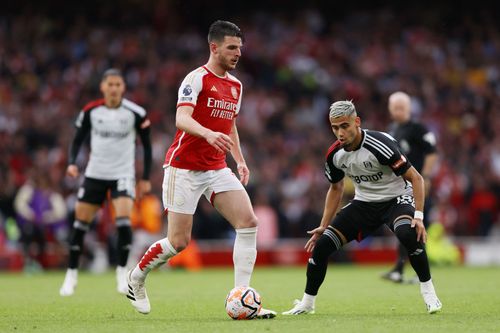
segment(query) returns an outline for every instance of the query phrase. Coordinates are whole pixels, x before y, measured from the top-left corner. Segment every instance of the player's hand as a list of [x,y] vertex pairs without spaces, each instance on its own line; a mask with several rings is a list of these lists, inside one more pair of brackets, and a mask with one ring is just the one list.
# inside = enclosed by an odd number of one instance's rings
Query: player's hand
[[148,180],[146,180],[142,179],[144,180],[140,180],[137,187],[137,194],[138,198],[142,198],[143,196],[151,191],[151,182]]
[[66,172],[67,175],[73,178],[75,178],[79,175],[79,171],[77,166],[72,164],[68,166]]
[[416,227],[417,237],[417,241],[421,241],[425,244],[427,240],[427,234],[422,220],[420,219],[415,219],[415,218],[412,220],[411,227],[414,228]]
[[245,186],[247,185],[249,180],[250,172],[246,164],[244,163],[240,163],[242,164],[238,164],[237,167],[238,173],[240,177],[240,182]]
[[232,147],[234,143],[233,142],[229,136],[223,133],[211,131],[208,133],[205,138],[208,143],[212,146],[220,153],[225,153],[231,150]]
[[323,233],[325,230],[325,228],[323,227],[318,227],[314,229],[306,232],[311,235],[312,235],[310,239],[307,242],[304,248],[305,248],[307,252],[312,252],[314,248],[317,241]]

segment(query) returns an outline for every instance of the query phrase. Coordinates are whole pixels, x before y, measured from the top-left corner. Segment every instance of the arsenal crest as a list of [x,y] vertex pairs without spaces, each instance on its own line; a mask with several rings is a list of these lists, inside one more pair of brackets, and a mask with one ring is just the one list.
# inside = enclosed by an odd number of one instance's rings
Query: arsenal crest
[[233,98],[238,99],[238,92],[236,88],[235,87],[231,87],[231,93],[233,97]]

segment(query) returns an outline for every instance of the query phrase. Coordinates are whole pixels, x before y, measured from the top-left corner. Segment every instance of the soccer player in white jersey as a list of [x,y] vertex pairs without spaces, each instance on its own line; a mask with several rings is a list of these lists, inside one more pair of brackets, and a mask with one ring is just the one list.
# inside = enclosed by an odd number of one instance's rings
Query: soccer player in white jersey
[[[194,213],[200,198],[203,194],[236,230],[233,254],[235,286],[249,286],[257,254],[256,245],[257,220],[247,193],[243,187],[248,183],[250,173],[241,150],[236,123],[236,119],[241,105],[242,83],[228,72],[235,68],[241,55],[242,33],[235,24],[225,21],[216,21],[210,26],[208,37],[210,56],[207,63],[188,74],[180,85],[176,117],[177,132],[172,144],[167,152],[164,165],[163,202],[165,209],[168,213],[168,224],[167,237],[152,244],[134,269],[128,274],[129,286],[129,299],[138,312],[145,314],[149,313],[151,309],[145,288],[145,282],[147,275],[152,269],[161,265],[184,249],[190,241]],[[238,179],[227,166],[225,160],[228,151],[237,163]],[[263,308],[258,314],[257,318],[273,318],[277,313]]]
[[[331,104],[329,116],[332,130],[338,140],[331,146],[326,156],[325,173],[331,184],[326,196],[324,211],[319,227],[308,232],[311,236],[305,246],[306,250],[312,254],[307,267],[307,279],[305,291],[302,300],[296,300],[293,308],[282,314],[295,315],[314,313],[316,296],[326,274],[329,255],[354,239],[360,241],[384,224],[388,225],[408,251],[410,262],[417,274],[420,281],[420,290],[428,312],[433,313],[440,311],[442,306],[435,292],[425,249],[426,233],[423,223],[424,193],[424,184],[423,179],[400,150],[395,140],[386,133],[360,129],[361,121],[357,115],[354,104],[348,101],[339,101]],[[352,179],[355,187],[355,198],[337,213],[343,192],[343,180],[346,175]]]
[[60,293],[61,297],[73,295],[77,284],[79,258],[82,250],[84,237],[96,213],[110,192],[116,217],[118,260],[116,271],[117,291],[126,295],[128,288],[126,278],[127,269],[126,265],[132,238],[130,219],[135,193],[135,155],[136,135],[140,136],[143,145],[144,157],[143,175],[138,185],[138,196],[150,191],[151,187],[149,180],[152,158],[150,136],[150,122],[144,109],[138,105],[124,98],[125,84],[121,71],[114,69],[109,69],[104,73],[100,84],[100,88],[104,98],[88,103],[81,111],[75,123],[77,130],[70,149],[67,173],[70,177],[77,177],[79,172],[76,162],[79,148],[90,133],[90,158],[86,168],[84,181],[78,192],[78,199],[75,209],[75,218],[69,241],[70,248],[68,269]]

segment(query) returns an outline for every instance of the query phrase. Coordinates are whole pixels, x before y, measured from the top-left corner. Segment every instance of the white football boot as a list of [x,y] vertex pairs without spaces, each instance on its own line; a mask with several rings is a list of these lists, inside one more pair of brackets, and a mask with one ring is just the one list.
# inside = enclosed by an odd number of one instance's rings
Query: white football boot
[[127,295],[128,293],[127,271],[127,267],[116,266],[116,271],[117,291],[121,294]]
[[442,308],[442,304],[435,293],[422,293],[422,296],[426,305],[427,309],[428,314],[433,314],[439,312]]
[[60,296],[72,296],[74,293],[75,289],[77,285],[78,271],[77,269],[67,269],[64,281],[59,291]]
[[438,312],[442,309],[442,304],[438,298],[436,294],[432,279],[428,281],[420,283],[420,288],[421,294],[426,305],[428,314],[432,314]]
[[128,290],[128,294],[126,296],[130,301],[134,308],[139,312],[143,314],[148,314],[151,310],[150,303],[147,295],[145,286],[145,282],[140,282],[132,279],[132,271],[131,269],[127,275]]
[[308,306],[302,303],[300,300],[296,299],[295,301],[294,299],[294,306],[291,310],[281,313],[284,315],[296,315],[309,314],[313,314],[315,313],[314,306]]
[[391,281],[397,283],[401,283],[403,282],[403,278],[402,274],[396,271],[392,271],[385,273],[382,275],[381,276],[383,279]]
[[276,317],[277,313],[276,311],[271,310],[263,308],[261,308],[259,312],[256,316],[255,318],[258,319],[271,319]]

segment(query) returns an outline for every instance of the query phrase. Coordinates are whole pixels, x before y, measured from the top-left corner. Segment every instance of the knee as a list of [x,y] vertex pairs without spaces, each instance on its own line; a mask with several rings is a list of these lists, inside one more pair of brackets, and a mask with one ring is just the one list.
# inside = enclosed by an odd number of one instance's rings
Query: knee
[[237,229],[242,228],[252,228],[257,227],[258,223],[258,221],[257,217],[253,214],[250,215],[250,216],[246,218],[241,220],[241,221],[236,227]]
[[316,263],[319,263],[327,261],[329,256],[334,252],[339,249],[342,245],[341,241],[334,240],[328,235],[323,234],[317,241],[313,251],[312,256]]
[[407,225],[403,225],[396,228],[395,233],[400,242],[409,250],[413,250],[418,247],[419,243],[418,241],[417,243],[417,236],[416,231],[413,227],[412,229],[408,223]]

